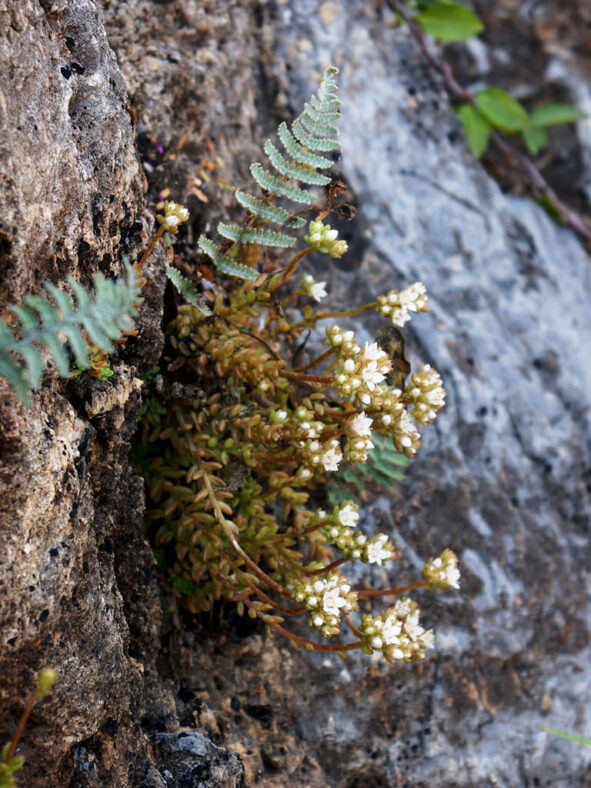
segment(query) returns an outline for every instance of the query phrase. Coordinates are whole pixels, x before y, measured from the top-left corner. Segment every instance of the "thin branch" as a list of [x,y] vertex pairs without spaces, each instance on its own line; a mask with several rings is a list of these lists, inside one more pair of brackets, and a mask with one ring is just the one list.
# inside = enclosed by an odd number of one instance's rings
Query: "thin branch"
[[361,644],[361,641],[345,644],[326,645],[317,643],[297,635],[296,634],[285,629],[281,626],[269,620],[266,624],[290,639],[295,641],[307,647],[311,647],[315,650],[330,652],[341,652],[353,650],[359,648]]
[[393,595],[399,595],[425,586],[425,580],[420,580],[405,586],[381,590],[370,590],[354,589],[359,599],[360,598],[366,598]]

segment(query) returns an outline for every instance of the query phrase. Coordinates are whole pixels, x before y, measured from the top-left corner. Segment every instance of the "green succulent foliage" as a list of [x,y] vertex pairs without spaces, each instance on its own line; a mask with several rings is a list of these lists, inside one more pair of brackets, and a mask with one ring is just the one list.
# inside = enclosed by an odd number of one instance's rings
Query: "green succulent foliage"
[[204,303],[203,299],[190,280],[182,275],[175,267],[167,266],[166,271],[166,275],[186,302],[196,307],[201,314],[205,316],[211,315],[212,313],[208,306]]
[[14,775],[24,764],[26,759],[21,755],[15,755],[7,760],[8,751],[10,747],[10,742],[7,742],[3,747],[0,753],[0,788],[17,788],[17,783],[15,782]]
[[[297,239],[286,231],[303,227],[307,223],[304,218],[292,215],[283,207],[275,204],[277,199],[283,199],[309,207],[317,200],[314,192],[299,186],[327,186],[332,178],[319,171],[332,167],[333,160],[316,152],[338,151],[339,147],[337,123],[340,117],[340,102],[335,77],[339,70],[330,66],[325,69],[316,94],[306,103],[302,112],[293,122],[290,130],[285,122],[278,127],[278,137],[284,150],[283,154],[269,138],[265,143],[264,151],[275,173],[267,170],[258,161],[250,166],[251,174],[263,193],[262,199],[244,191],[236,190],[236,198],[239,204],[249,211],[250,221],[246,227],[220,222],[217,227],[219,234],[234,245],[249,244],[272,247],[288,248],[294,245]],[[209,256],[220,273],[248,280],[257,279],[257,272],[233,259],[231,252],[222,252],[221,247],[203,235],[199,239],[200,249]],[[267,227],[268,222],[280,226],[281,231],[272,230]]]
[[109,280],[99,273],[94,279],[95,295],[91,296],[81,284],[67,277],[74,296],[48,282],[44,286],[53,300],[31,295],[25,296],[24,305],[7,307],[18,317],[20,324],[19,336],[15,335],[0,317],[0,375],[6,378],[21,401],[27,405],[30,388],[38,391],[48,356],[42,353],[41,346],[47,348],[62,378],[71,375],[70,359],[64,346],[67,342],[78,368],[87,369],[90,365],[84,331],[91,342],[106,353],[114,351],[112,341],[119,339],[133,328],[133,316],[139,304],[138,278],[131,266],[126,265],[126,279]]
[[406,467],[411,463],[411,459],[396,451],[391,438],[374,432],[371,437],[375,448],[369,453],[367,462],[353,465],[344,465],[327,484],[327,493],[330,503],[336,506],[351,497],[350,486],[355,487],[357,491],[362,490],[368,482],[373,482],[390,487],[405,477],[402,468]]

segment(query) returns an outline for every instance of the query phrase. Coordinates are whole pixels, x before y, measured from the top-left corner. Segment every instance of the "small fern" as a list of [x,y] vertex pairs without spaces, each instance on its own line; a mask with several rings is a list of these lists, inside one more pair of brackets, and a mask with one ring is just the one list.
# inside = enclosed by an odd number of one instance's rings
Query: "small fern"
[[20,320],[20,336],[16,337],[0,317],[0,375],[6,378],[21,401],[27,405],[29,389],[38,390],[47,359],[38,346],[45,346],[53,359],[60,375],[65,378],[71,374],[70,360],[63,344],[68,343],[78,367],[86,369],[90,366],[87,338],[105,353],[113,352],[112,340],[117,340],[133,329],[132,317],[139,303],[138,277],[130,266],[126,266],[126,280],[109,280],[99,273],[94,279],[95,293],[94,300],[81,284],[68,277],[74,297],[49,282],[44,285],[56,305],[39,296],[25,295],[24,305],[7,307]]
[[[279,197],[310,207],[316,200],[316,194],[289,182],[314,186],[327,186],[332,179],[318,171],[332,166],[332,160],[313,151],[337,151],[340,146],[336,137],[338,130],[334,124],[340,119],[338,91],[335,79],[338,69],[329,65],[325,70],[317,91],[298,118],[292,123],[291,132],[285,122],[278,127],[278,136],[287,156],[283,155],[269,138],[265,143],[264,151],[277,175],[270,172],[257,162],[250,166],[251,175],[264,193],[263,200],[243,191],[236,190],[236,199],[241,206],[247,209],[256,226],[245,227],[220,222],[217,227],[219,234],[234,244],[256,244],[262,246],[289,248],[295,244],[296,238],[284,232],[273,231],[264,226],[270,221],[285,229],[297,229],[306,225],[306,220],[298,216],[293,216],[285,209],[273,203]],[[258,275],[256,271],[236,261],[211,240],[202,235],[199,240],[199,247],[213,260],[218,272],[248,280],[255,280]]]
[[212,312],[204,302],[202,298],[189,279],[185,277],[174,267],[168,266],[166,269],[166,276],[172,283],[186,302],[196,307],[201,314],[208,317]]

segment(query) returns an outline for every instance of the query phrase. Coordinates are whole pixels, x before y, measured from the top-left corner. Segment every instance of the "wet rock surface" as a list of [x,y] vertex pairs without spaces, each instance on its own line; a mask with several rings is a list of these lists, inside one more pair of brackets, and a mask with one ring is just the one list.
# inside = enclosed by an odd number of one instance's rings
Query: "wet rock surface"
[[[51,664],[60,674],[55,695],[36,710],[25,735],[26,786],[112,786],[240,785],[242,760],[246,785],[269,786],[579,786],[591,782],[591,750],[543,734],[540,724],[588,734],[590,686],[589,525],[590,260],[572,234],[555,226],[533,202],[504,195],[471,157],[447,102],[406,33],[369,2],[312,2],[250,3],[144,0],[60,3],[8,3],[10,17],[2,32],[0,83],[6,105],[0,172],[1,306],[72,272],[88,285],[95,270],[117,275],[125,252],[133,257],[145,242],[148,224],[140,160],[147,175],[149,207],[165,187],[191,210],[191,225],[175,249],[181,268],[196,269],[196,238],[233,204],[218,179],[242,186],[267,134],[300,109],[328,61],[341,67],[343,154],[338,167],[358,210],[355,222],[342,226],[352,252],[342,262],[321,263],[335,302],[353,305],[420,278],[430,290],[431,314],[415,319],[407,331],[410,360],[432,363],[443,375],[449,402],[398,488],[368,496],[363,527],[391,532],[405,559],[386,575],[380,568],[358,581],[389,584],[414,580],[423,560],[449,546],[461,556],[463,591],[419,598],[426,623],[437,630],[437,649],[423,665],[391,666],[356,656],[345,661],[292,652],[287,644],[226,615],[224,622],[170,618],[144,532],[142,484],[127,459],[140,397],[135,381],[159,358],[163,283],[154,273],[140,317],[140,334],[119,352],[110,381],[61,382],[48,373],[44,389],[26,412],[3,387],[1,401],[0,585],[2,742],[7,736],[37,669]],[[356,325],[366,339],[381,325],[377,318]],[[136,152],[128,96],[137,118]]]

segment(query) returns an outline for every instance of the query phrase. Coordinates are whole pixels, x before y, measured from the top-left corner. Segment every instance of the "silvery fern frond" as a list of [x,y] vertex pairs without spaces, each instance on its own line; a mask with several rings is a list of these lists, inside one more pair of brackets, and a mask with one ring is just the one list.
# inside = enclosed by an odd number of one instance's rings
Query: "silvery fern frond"
[[48,350],[60,375],[65,378],[71,374],[70,358],[64,346],[68,345],[79,368],[87,369],[90,365],[87,339],[106,353],[114,351],[113,343],[133,329],[133,318],[140,301],[137,275],[131,266],[126,265],[126,279],[110,280],[98,273],[94,281],[95,293],[92,297],[80,283],[69,277],[67,278],[74,296],[48,282],[44,286],[53,301],[39,296],[25,295],[24,305],[7,307],[20,321],[20,330],[16,336],[0,317],[0,375],[5,377],[23,404],[28,404],[30,389],[39,390],[42,374],[47,362],[47,354],[42,354],[42,346]]
[[[335,77],[339,70],[329,65],[324,72],[317,91],[291,125],[291,131],[285,122],[280,124],[277,134],[285,152],[282,154],[269,138],[264,145],[264,151],[275,173],[269,171],[256,161],[250,167],[251,174],[263,193],[262,199],[240,189],[235,192],[239,204],[248,210],[251,222],[243,228],[238,225],[220,222],[217,227],[219,234],[231,242],[234,247],[244,244],[289,248],[295,244],[297,238],[284,231],[303,227],[307,223],[303,217],[291,215],[284,207],[275,204],[278,198],[309,207],[317,200],[317,195],[308,189],[300,188],[300,184],[311,186],[327,186],[332,179],[319,171],[332,167],[333,160],[316,152],[330,152],[339,150],[337,123],[340,117],[340,103]],[[244,279],[257,279],[256,271],[234,260],[231,253],[223,253],[218,245],[203,235],[199,238],[199,247],[213,260],[218,272]],[[267,230],[267,223],[274,223],[282,227],[282,232]]]

